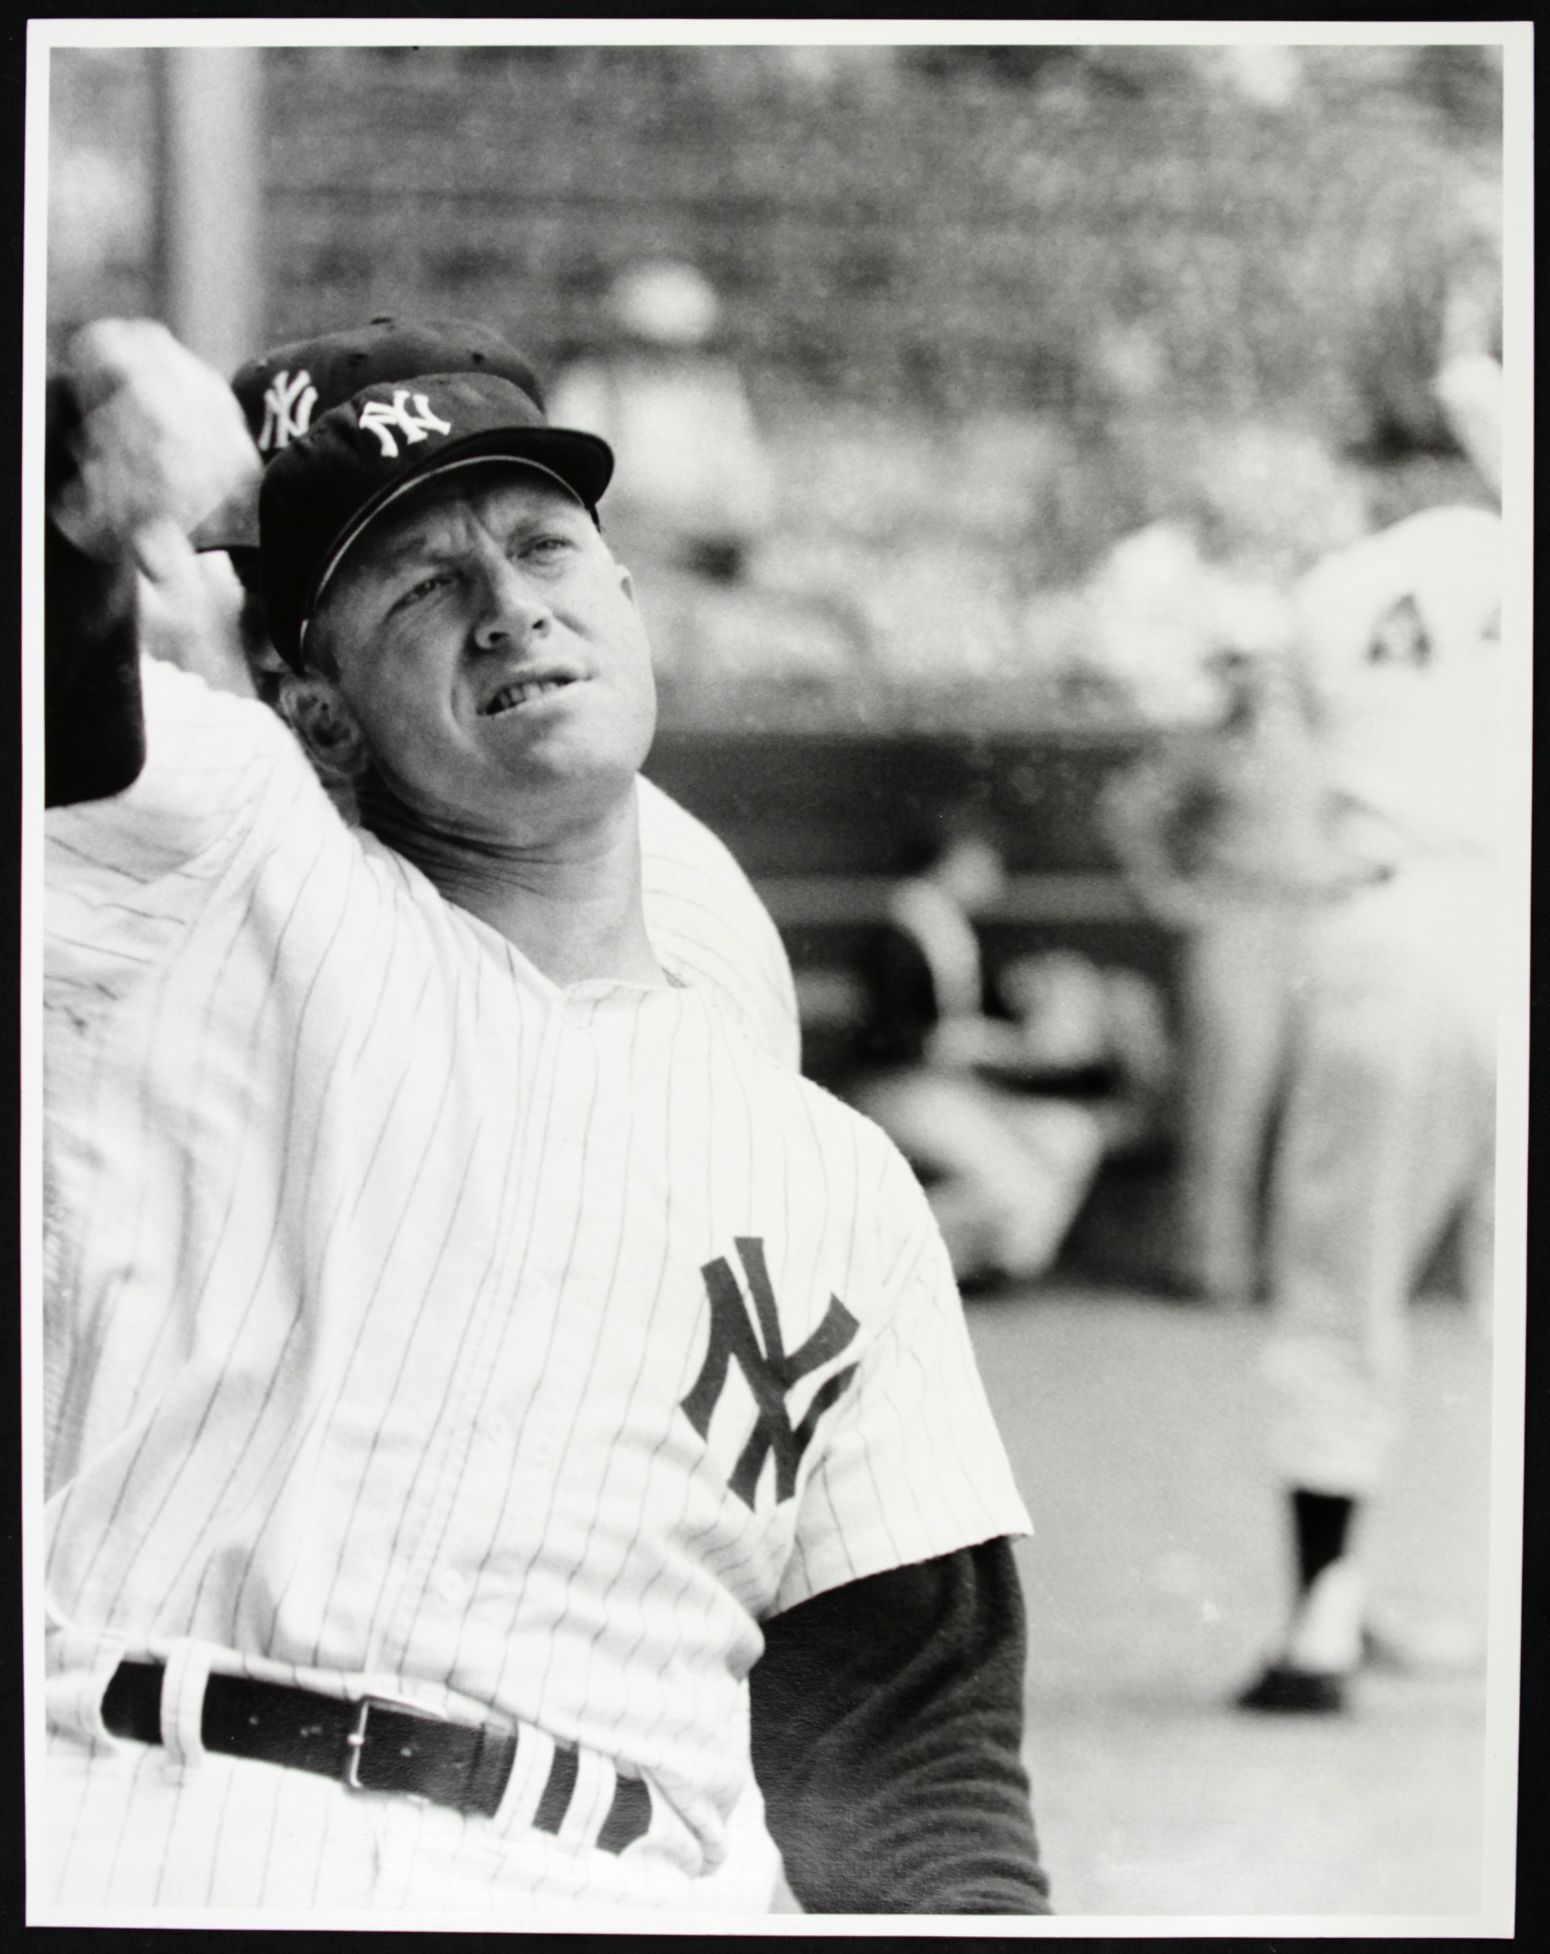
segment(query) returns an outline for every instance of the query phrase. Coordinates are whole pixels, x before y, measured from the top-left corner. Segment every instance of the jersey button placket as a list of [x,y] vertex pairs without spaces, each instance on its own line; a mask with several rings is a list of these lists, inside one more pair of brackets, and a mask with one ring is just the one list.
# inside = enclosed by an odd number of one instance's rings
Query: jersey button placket
[[[413,1662],[413,1646],[422,1642],[426,1629],[415,1625],[422,1600],[433,1616],[442,1608],[466,1609],[475,1583],[454,1565],[466,1543],[476,1562],[483,1554],[479,1515],[488,1511],[476,1481],[471,1497],[468,1451],[489,1435],[488,1423],[499,1426],[508,1442],[512,1428],[507,1412],[494,1408],[501,1386],[497,1361],[509,1328],[513,1271],[524,1259],[523,1246],[541,1226],[539,1173],[531,1158],[543,1122],[530,1109],[552,1102],[559,1012],[546,1013],[541,1054],[526,1079],[528,1107],[520,1117],[516,1143],[526,1185],[514,1196],[517,1206],[504,1233],[501,1257],[486,1278],[459,1371],[457,1401],[446,1418],[444,1454],[422,1536],[428,1550],[419,1560],[416,1580],[404,1582],[404,1604],[394,1623],[393,1658]],[[495,1476],[498,1486],[505,1486],[504,1467]],[[457,1524],[460,1512],[468,1514],[467,1526]]]
[[466,1577],[453,1568],[448,1567],[440,1570],[434,1578],[433,1587],[438,1599],[450,1608],[458,1608],[467,1600],[469,1593],[469,1583]]
[[575,1376],[574,1325],[560,1295],[574,1247],[573,1231],[586,1223],[578,1211],[589,1108],[595,1095],[597,1056],[589,1031],[596,1009],[594,997],[567,996],[556,1011],[552,1029],[554,1084],[539,1170],[543,1195],[534,1218],[529,1254],[514,1307],[536,1304],[547,1325],[552,1312],[555,1316],[552,1338],[545,1327],[548,1356],[540,1377],[523,1377],[522,1409],[515,1453],[516,1477],[534,1497],[545,1504],[570,1419],[570,1389]]

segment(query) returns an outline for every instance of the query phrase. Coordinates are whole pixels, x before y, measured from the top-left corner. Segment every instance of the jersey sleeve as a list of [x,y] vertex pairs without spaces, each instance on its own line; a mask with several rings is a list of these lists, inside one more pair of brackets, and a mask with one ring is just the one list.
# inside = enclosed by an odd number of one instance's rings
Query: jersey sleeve
[[213,887],[246,848],[263,848],[276,824],[287,819],[338,820],[296,738],[268,707],[213,690],[202,679],[144,656],[140,662],[146,746],[145,765],[128,789],[109,798],[48,810],[45,820],[45,986],[114,997],[150,967],[201,911]]
[[881,1161],[879,1256],[884,1297],[875,1333],[865,1342],[851,1386],[842,1392],[825,1430],[822,1452],[803,1490],[793,1550],[777,1593],[776,1613],[849,1581],[1032,1529],[977,1368],[948,1254],[919,1184],[896,1149],[877,1134]]
[[800,1065],[800,1035],[795,989],[787,954],[774,921],[730,850],[709,828],[644,777],[639,784],[643,896],[648,933],[667,974],[715,999],[775,1062],[793,1071]]
[[765,1623],[765,1649],[750,1675],[751,1749],[770,1831],[780,1847],[787,1881],[808,1912],[1044,1915],[1050,1908],[1022,1754],[1027,1622],[1012,1548],[999,1539],[841,1585]]

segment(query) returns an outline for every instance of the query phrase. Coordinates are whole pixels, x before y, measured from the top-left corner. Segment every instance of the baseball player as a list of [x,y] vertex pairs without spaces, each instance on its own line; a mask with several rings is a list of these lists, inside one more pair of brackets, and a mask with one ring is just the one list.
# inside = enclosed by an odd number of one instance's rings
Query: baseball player
[[1222,651],[1213,661],[1223,680],[1226,707],[1218,723],[1170,738],[1115,780],[1105,797],[1102,816],[1115,852],[1143,903],[1161,920],[1186,932],[1180,998],[1183,1044],[1179,1208],[1182,1257],[1173,1275],[1179,1288],[1220,1304],[1240,1304],[1259,1293],[1261,1187],[1276,1111],[1283,1092],[1297,998],[1297,945],[1306,912],[1328,881],[1323,772],[1299,693],[1272,649]]
[[[613,464],[603,442],[551,424],[525,387],[475,367],[364,385],[273,458],[260,494],[262,587],[300,747],[271,712],[138,654],[129,563],[147,533],[184,532],[252,458],[226,386],[154,327],[102,326],[81,341],[65,407],[78,423],[51,497],[46,978],[47,1751],[37,1888],[80,1919],[128,1906],[455,1909],[759,1910],[774,1878],[747,1796],[757,1780],[791,1888],[810,1911],[1035,1913],[1048,1910],[1020,1757],[1023,1615],[1008,1539],[1027,1522],[985,1403],[944,1249],[919,1189],[881,1132],[764,1053],[714,1001],[664,971],[644,924],[636,778],[654,726],[650,657],[630,586],[594,521]],[[362,823],[343,820],[307,758],[351,775]]]
[[1300,659],[1320,716],[1333,841],[1343,856],[1343,873],[1302,929],[1293,1077],[1271,1195],[1272,1333],[1267,1362],[1276,1389],[1275,1458],[1287,1486],[1298,1587],[1282,1648],[1239,1699],[1247,1709],[1338,1711],[1364,1647],[1366,1605],[1356,1549],[1356,1521],[1385,1483],[1401,1413],[1408,1300],[1450,1218],[1465,1216],[1469,1285],[1484,1322],[1491,1295],[1490,1242],[1495,1066],[1496,669],[1499,649],[1500,523],[1489,511],[1463,507],[1428,510],[1325,559],[1308,574],[1298,594]]
[[[705,825],[643,776],[637,786],[647,929],[665,969],[710,991],[733,1010],[779,1061],[795,1067],[800,1061],[800,1028],[790,964],[776,926],[731,853]],[[476,322],[460,320],[407,321],[381,314],[364,327],[282,344],[242,364],[231,381],[262,462],[269,462],[320,415],[371,381],[407,382],[424,373],[468,368],[504,375],[543,403],[544,395],[531,365],[505,338]],[[201,527],[198,542],[205,556],[225,550],[241,586],[240,633],[252,690],[276,704],[287,668],[269,641],[258,569],[257,480],[249,494],[236,496]],[[220,682],[221,674],[208,668],[209,648],[220,642],[196,596],[187,636],[203,641],[194,658],[171,655]]]
[[866,952],[867,1001],[847,1094],[897,1142],[925,1180],[962,1291],[984,1293],[1046,1273],[1096,1172],[1103,1150],[1103,1125],[1093,1108],[1053,1091],[1020,1090],[1040,1068],[1026,1025],[983,960],[976,919],[993,909],[1006,881],[998,840],[969,814],[951,814],[917,839],[915,872],[897,885]]

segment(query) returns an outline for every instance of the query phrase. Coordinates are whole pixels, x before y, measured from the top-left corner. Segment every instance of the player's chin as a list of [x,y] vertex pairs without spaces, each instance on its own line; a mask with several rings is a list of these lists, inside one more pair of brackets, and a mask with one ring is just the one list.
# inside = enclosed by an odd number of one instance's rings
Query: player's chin
[[524,803],[541,805],[546,798],[563,801],[571,814],[590,811],[602,816],[631,793],[651,743],[638,727],[617,723],[585,728],[552,728],[546,735],[512,745],[500,757],[500,770],[507,784]]
[[521,765],[526,769],[545,768],[557,777],[615,782],[637,775],[648,756],[655,729],[654,702],[616,693],[599,684],[588,699],[577,702],[577,710],[552,716],[544,726],[534,725],[532,738],[521,743]]

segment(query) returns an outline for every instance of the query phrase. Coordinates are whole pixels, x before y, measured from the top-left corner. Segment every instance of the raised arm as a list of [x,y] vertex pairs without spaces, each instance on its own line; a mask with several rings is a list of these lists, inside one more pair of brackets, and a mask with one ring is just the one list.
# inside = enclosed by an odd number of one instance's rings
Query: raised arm
[[73,542],[54,514],[74,478],[80,410],[69,380],[56,377],[48,385],[46,435],[45,648],[45,795],[50,807],[106,797],[121,791],[137,779],[146,754],[138,675],[135,568],[127,541],[95,555]]
[[72,344],[66,369],[49,382],[46,425],[45,698],[45,798],[54,807],[117,795],[137,778],[146,757],[138,664],[141,634],[136,587],[142,569],[163,586],[192,573],[191,531],[233,496],[250,494],[259,463],[235,398],[224,380],[152,321],[101,321],[85,329]]

